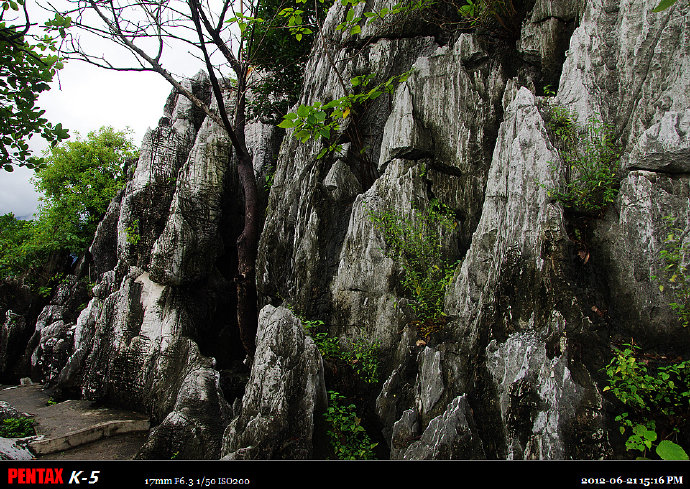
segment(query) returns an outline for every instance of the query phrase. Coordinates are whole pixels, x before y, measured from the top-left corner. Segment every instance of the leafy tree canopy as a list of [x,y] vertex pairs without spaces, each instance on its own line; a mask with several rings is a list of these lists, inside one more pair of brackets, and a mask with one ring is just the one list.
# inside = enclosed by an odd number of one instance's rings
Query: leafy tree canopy
[[0,278],[16,274],[21,257],[21,248],[29,239],[31,235],[32,222],[20,220],[16,219],[12,212],[4,215],[0,216]]
[[77,254],[84,252],[91,243],[97,226],[112,199],[124,182],[124,169],[126,162],[137,157],[138,151],[130,139],[130,131],[117,131],[109,126],[88,134],[87,138],[59,144],[49,150],[45,159],[45,166],[37,171],[34,181],[35,188],[43,193],[40,209],[35,221],[17,221],[11,213],[0,217],[0,276],[20,275],[35,267],[39,267],[53,252],[66,252]]
[[105,127],[89,133],[85,141],[78,136],[76,141],[63,143],[51,148],[44,168],[38,170],[34,182],[36,189],[44,194],[37,222],[46,233],[46,241],[52,236],[56,248],[65,248],[72,252],[79,253],[83,251],[89,246],[98,223],[118,189],[122,187],[124,179],[124,167],[126,162],[137,157],[138,151],[129,137],[131,131],[116,131],[111,127]]
[[42,36],[31,32],[36,27],[30,20],[25,0],[0,0],[0,167],[7,171],[13,171],[14,166],[38,167],[42,163],[39,158],[32,156],[28,144],[28,139],[38,133],[52,145],[70,136],[60,123],[54,125],[42,116],[45,111],[35,106],[39,94],[49,89],[49,84],[62,65],[57,52],[57,40],[65,36],[65,30],[70,24],[70,18],[58,15],[44,24]]

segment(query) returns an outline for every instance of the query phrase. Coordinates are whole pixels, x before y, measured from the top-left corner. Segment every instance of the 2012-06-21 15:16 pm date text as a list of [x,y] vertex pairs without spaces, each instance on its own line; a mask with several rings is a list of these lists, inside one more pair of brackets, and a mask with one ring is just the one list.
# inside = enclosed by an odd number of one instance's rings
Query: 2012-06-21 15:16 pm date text
[[637,485],[645,487],[654,486],[663,486],[667,485],[671,486],[684,484],[684,476],[680,475],[663,475],[665,476],[649,477],[626,477],[622,476],[614,477],[582,477],[580,483],[582,485]]

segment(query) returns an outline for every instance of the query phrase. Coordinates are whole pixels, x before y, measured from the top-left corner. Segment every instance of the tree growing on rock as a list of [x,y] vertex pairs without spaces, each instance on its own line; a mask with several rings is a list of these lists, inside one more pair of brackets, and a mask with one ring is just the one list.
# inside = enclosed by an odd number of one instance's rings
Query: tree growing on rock
[[[278,22],[279,14],[288,5],[280,0],[246,0],[238,2],[224,0],[212,4],[198,0],[174,0],[163,2],[152,0],[70,0],[72,10],[60,14],[70,17],[75,28],[82,33],[88,33],[110,41],[129,53],[134,61],[127,65],[119,65],[104,55],[91,52],[81,44],[78,37],[72,35],[65,51],[67,58],[78,59],[109,70],[155,72],[169,82],[175,90],[188,99],[226,132],[237,158],[237,172],[244,199],[244,226],[237,240],[237,269],[236,273],[237,313],[240,337],[247,354],[253,356],[258,317],[258,309],[255,276],[256,257],[264,210],[255,179],[252,158],[248,149],[245,134],[249,113],[247,96],[254,80],[262,79],[255,75],[255,66],[267,65],[267,54],[275,45],[283,53],[291,48],[285,46],[295,26],[287,27],[287,17],[283,16],[284,22]],[[202,61],[211,81],[214,104],[206,103],[195,96],[166,64],[167,52],[172,49],[171,44],[186,46],[195,57]],[[304,46],[282,58],[282,65],[295,64],[304,56]],[[230,103],[224,92],[228,80],[234,91],[234,99]],[[302,43],[309,45],[313,33],[303,30]],[[302,7],[304,20],[319,7]],[[261,18],[259,14],[273,16],[271,21]]]

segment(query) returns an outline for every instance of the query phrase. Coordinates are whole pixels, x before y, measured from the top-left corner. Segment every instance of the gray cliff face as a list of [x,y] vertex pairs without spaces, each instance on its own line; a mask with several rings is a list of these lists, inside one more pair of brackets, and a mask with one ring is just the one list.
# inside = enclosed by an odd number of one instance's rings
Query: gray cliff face
[[[392,58],[399,73],[414,66],[415,71],[384,106],[361,115],[384,122],[365,131],[375,151],[367,162],[376,178],[370,183],[362,174],[352,139],[349,152],[317,161],[318,144],[300,145],[288,138],[284,141],[260,251],[258,282],[267,302],[284,300],[308,317],[325,321],[332,334],[345,338],[363,334],[381,342],[387,378],[367,395],[392,458],[598,458],[612,456],[600,368],[607,363],[613,338],[628,338],[682,351],[690,339],[668,305],[674,299],[650,279],[660,273],[665,214],[677,216],[682,227],[688,228],[687,133],[688,84],[687,5],[678,5],[664,14],[652,14],[644,2],[535,2],[514,45],[487,44],[481,35],[461,34],[445,44],[411,31],[391,37],[385,26],[367,32],[370,42],[362,53],[370,72],[388,75]],[[579,245],[571,235],[571,219],[544,189],[557,185],[549,162],[560,161],[545,121],[548,109],[557,104],[578,112],[581,121],[595,114],[614,125],[624,146],[623,178],[619,197],[603,218],[592,222],[589,262],[578,259]],[[405,309],[400,266],[384,254],[385,246],[367,215],[387,207],[405,216],[435,197],[455,211],[460,223],[445,252],[461,262],[444,301],[450,323],[420,346]],[[323,100],[340,94],[323,56],[315,56],[303,101]],[[417,51],[410,65],[398,60],[400,42]],[[559,92],[555,99],[534,96],[547,83]],[[333,8],[326,26],[339,22],[345,11]],[[348,58],[346,75],[355,74],[359,58]],[[347,58],[347,46],[333,56]]]
[[[234,243],[241,226],[241,190],[233,173],[229,142],[223,131],[175,92],[169,98],[159,126],[146,134],[136,167],[125,189],[114,199],[98,229],[90,251],[91,260],[81,280],[72,279],[69,286],[93,286],[90,297],[82,292],[80,308],[75,305],[75,292],[58,293],[38,317],[31,363],[38,379],[54,384],[63,395],[76,395],[101,402],[129,407],[148,413],[157,425],[139,454],[140,458],[169,458],[176,453],[179,458],[219,458],[223,431],[230,420],[232,399],[242,394],[248,371],[241,361],[245,358],[237,336],[232,275]],[[255,143],[254,156],[259,180],[269,171],[278,130],[256,123],[248,127],[248,140]],[[189,82],[189,88],[202,100],[210,101],[210,83],[203,72]],[[67,311],[80,311],[77,317],[67,317]]]
[[314,455],[313,443],[316,423],[320,422],[318,416],[325,410],[327,403],[323,366],[320,354],[312,339],[305,334],[300,320],[285,308],[274,308],[268,304],[260,313],[254,364],[241,405],[241,414],[230,423],[224,435],[223,458],[228,460],[243,459],[312,459]]
[[[477,32],[448,32],[414,18],[366,25],[358,38],[335,28],[347,11],[338,1],[330,11],[323,32],[343,79],[374,72],[381,80],[413,69],[409,79],[348,118],[338,134],[344,149],[319,159],[322,141],[301,142],[261,123],[250,124],[248,136],[259,184],[275,168],[258,255],[257,278],[261,309],[255,358],[246,365],[237,333],[232,275],[235,239],[242,227],[242,195],[232,167],[230,145],[220,129],[179,96],[170,96],[160,126],[147,134],[132,179],[108,209],[91,248],[92,297],[78,315],[71,312],[80,293],[74,280],[40,314],[30,346],[32,369],[41,380],[55,382],[65,392],[146,411],[157,424],[139,456],[230,459],[321,458],[328,454],[324,417],[328,390],[338,390],[358,400],[363,423],[378,446],[377,456],[398,459],[594,459],[625,456],[601,370],[611,358],[611,345],[632,339],[660,351],[688,354],[690,329],[683,329],[669,304],[674,301],[671,289],[661,290],[652,277],[662,275],[666,215],[690,231],[690,6],[684,1],[656,15],[645,0],[526,1],[519,30],[509,37]],[[390,258],[369,214],[386,209],[407,217],[436,199],[453,210],[459,226],[444,235],[444,257],[458,263],[444,297],[446,324],[423,339],[415,327],[400,263]],[[623,149],[620,191],[614,203],[598,219],[576,217],[548,195],[566,172],[546,120],[555,105],[577,112],[580,122],[596,115],[613,126]],[[344,346],[357,337],[379,342],[379,383],[359,384],[321,356],[313,340],[303,330],[301,319],[319,319]],[[322,46],[314,46],[299,103],[326,101],[345,94]],[[201,74],[189,83],[195,95],[210,100],[209,81]],[[12,311],[5,311],[2,342],[12,339]],[[555,97],[542,96],[547,85],[558,91]],[[376,0],[371,8],[390,6],[388,0]],[[586,242],[573,232],[576,226],[586,235]]]

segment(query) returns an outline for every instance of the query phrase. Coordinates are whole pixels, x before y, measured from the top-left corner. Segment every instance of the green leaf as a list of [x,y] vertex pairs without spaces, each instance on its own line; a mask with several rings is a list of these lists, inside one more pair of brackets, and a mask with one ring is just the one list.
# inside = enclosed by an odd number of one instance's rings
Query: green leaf
[[286,129],[292,128],[298,125],[297,124],[297,123],[291,120],[287,119],[284,119],[279,125],[278,123],[278,127]]
[[665,10],[672,6],[672,5],[676,3],[677,0],[661,0],[659,4],[651,11],[656,12],[660,12]]
[[662,440],[656,448],[656,452],[659,457],[664,460],[687,460],[689,459],[688,455],[683,448],[675,443],[668,440]]
[[300,105],[297,110],[297,113],[298,117],[302,118],[306,118],[309,114],[310,110],[309,106],[304,105]]

